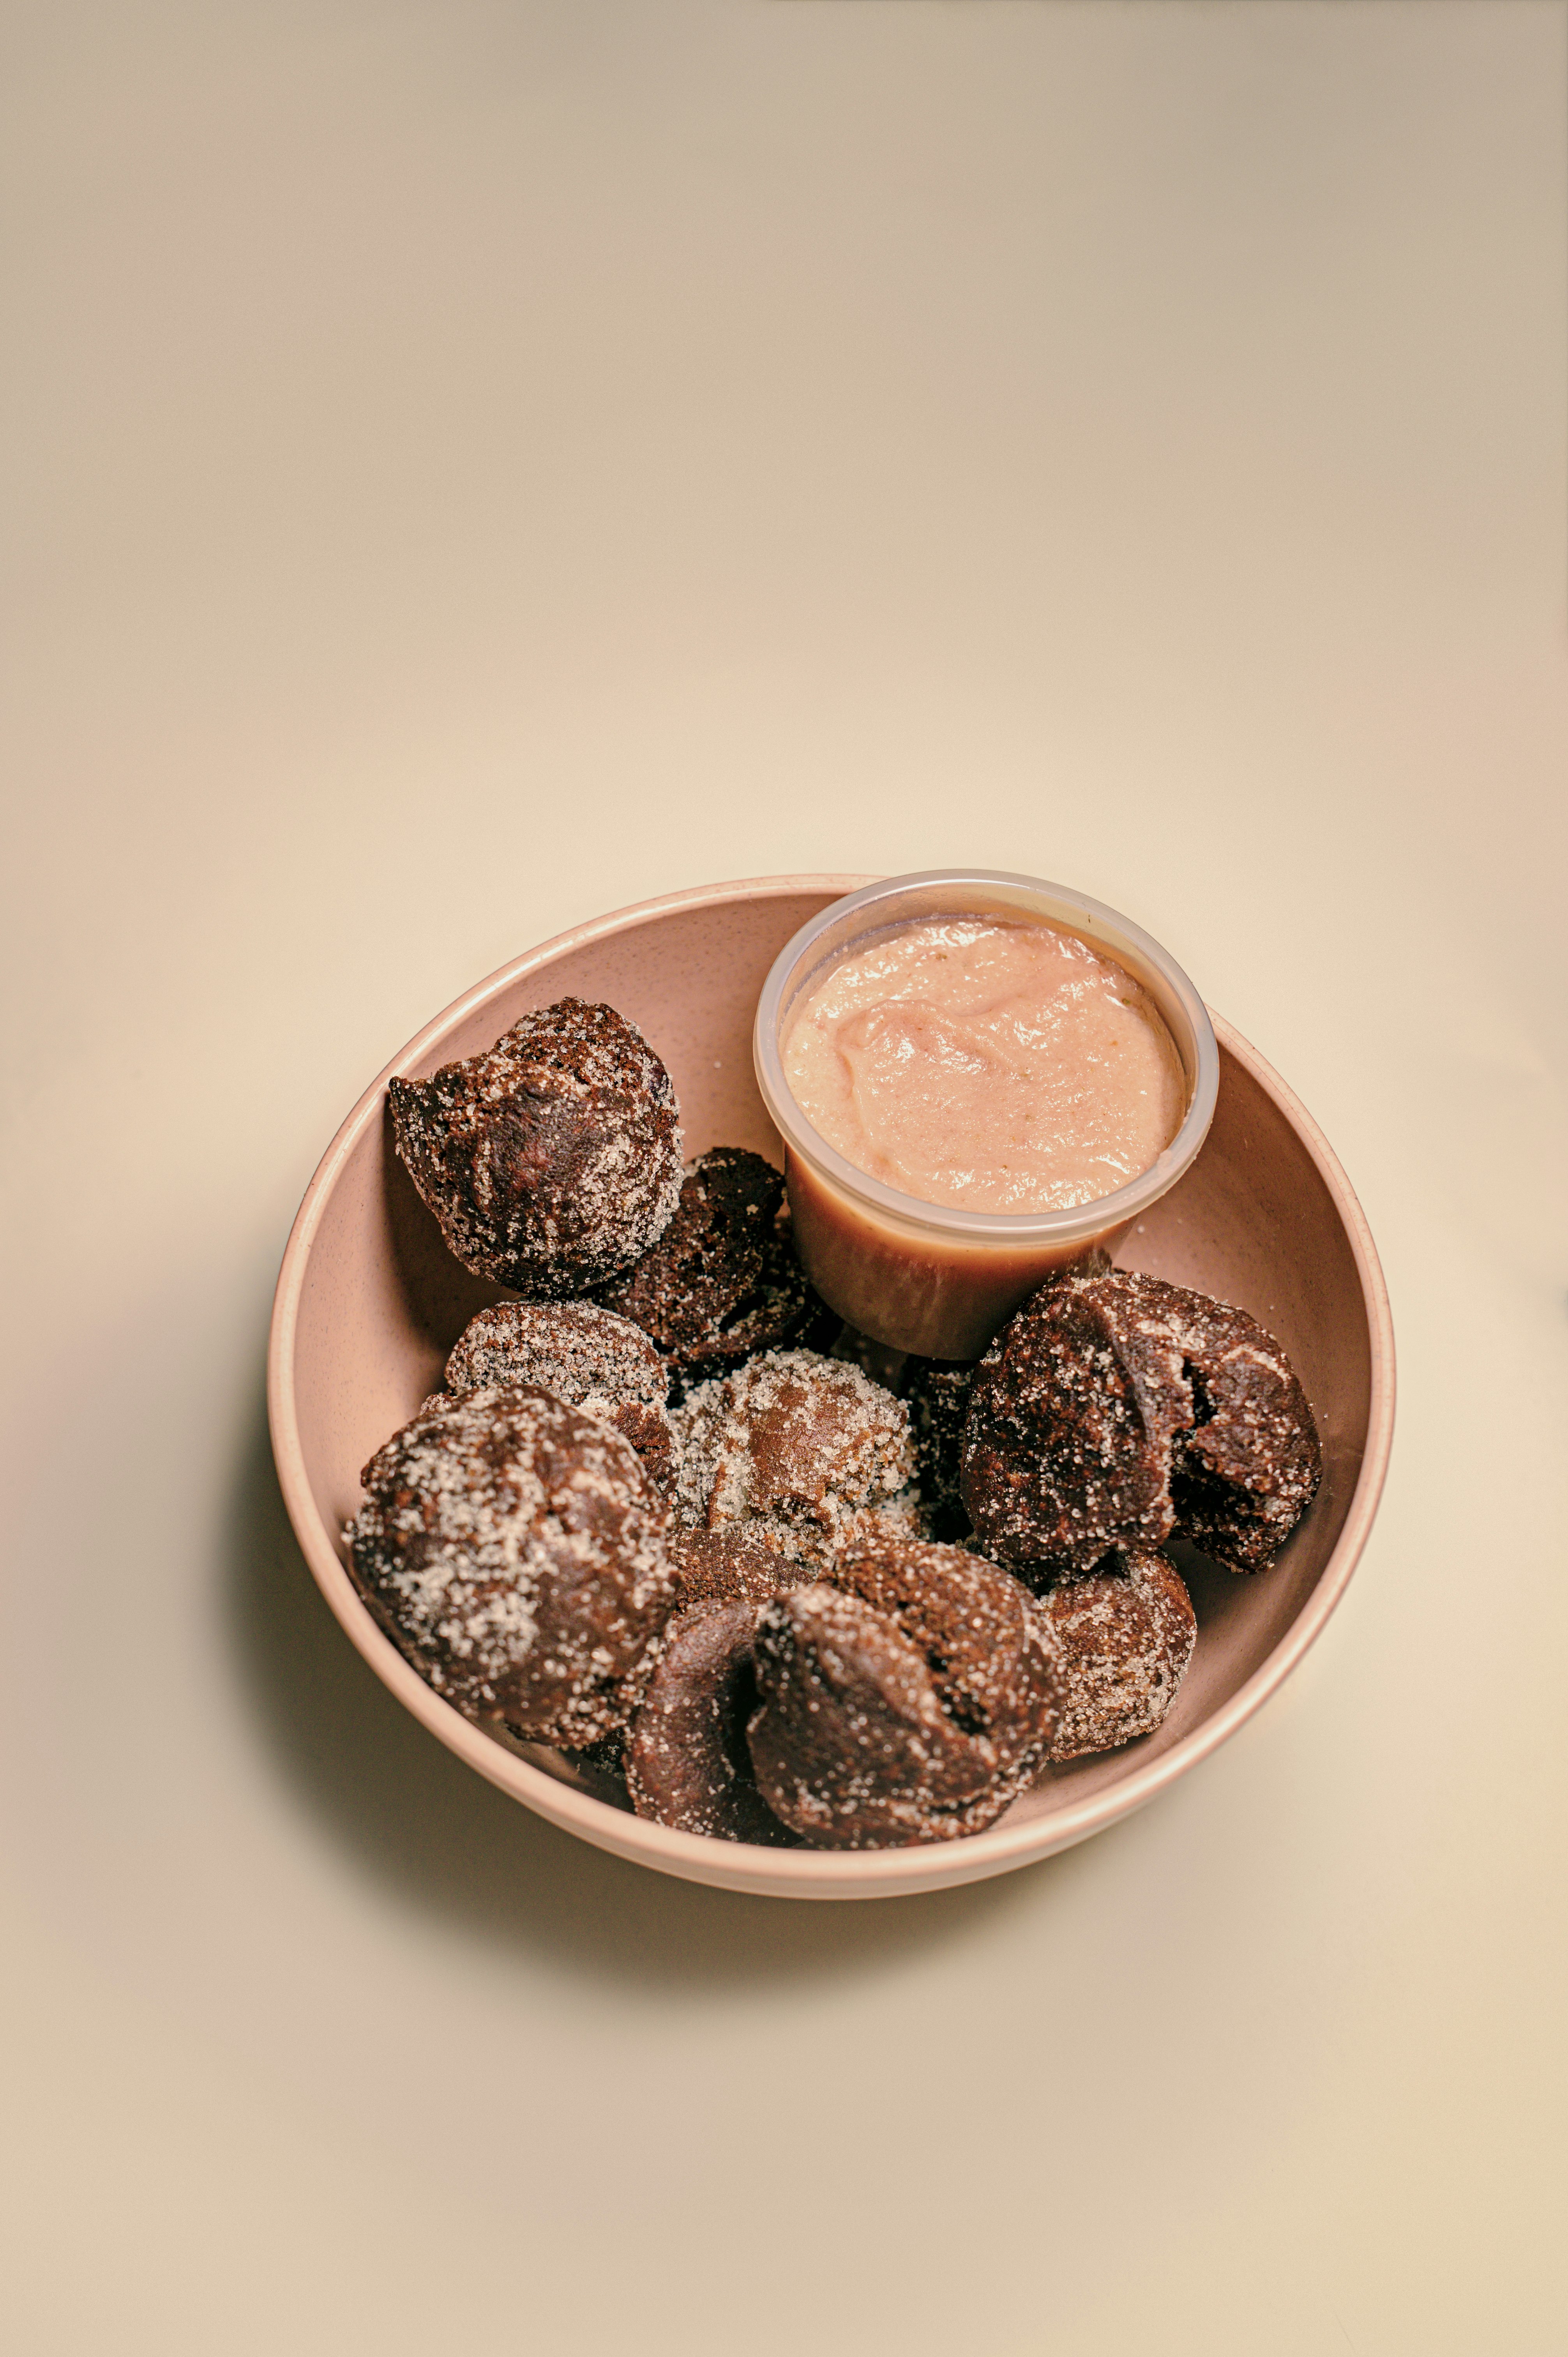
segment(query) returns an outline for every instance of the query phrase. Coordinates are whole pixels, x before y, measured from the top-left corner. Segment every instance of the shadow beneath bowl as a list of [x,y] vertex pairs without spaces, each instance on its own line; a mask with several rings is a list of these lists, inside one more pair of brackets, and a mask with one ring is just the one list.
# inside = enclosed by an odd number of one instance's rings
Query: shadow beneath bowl
[[423,1917],[445,1919],[504,1953],[543,1960],[617,1986],[714,1994],[873,1971],[975,1932],[1003,1912],[1042,1902],[1044,1878],[1071,1870],[1072,1856],[950,1891],[843,1904],[781,1900],[726,1892],[654,1873],[571,1837],[486,1782],[429,1735],[374,1677],[334,1620],[296,1544],[275,1478],[263,1402],[258,1398],[242,1437],[222,1538],[223,1613],[239,1683],[273,1758],[298,1803],[360,1875]]

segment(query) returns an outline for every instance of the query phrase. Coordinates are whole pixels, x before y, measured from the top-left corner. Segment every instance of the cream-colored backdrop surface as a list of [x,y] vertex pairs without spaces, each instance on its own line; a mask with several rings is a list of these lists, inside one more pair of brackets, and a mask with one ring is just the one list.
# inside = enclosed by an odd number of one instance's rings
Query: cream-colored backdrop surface
[[[1545,1],[288,0],[18,0],[5,11],[6,860],[4,1849],[5,2344],[21,2352],[820,2352],[1442,2357],[1562,2349],[1565,1312],[1563,890],[1568,17]],[[568,1842],[465,1772],[376,1687],[317,1603],[277,1506],[262,1413],[263,1321],[289,1218],[336,1121],[404,1037],[472,979],[568,922],[689,881],[788,869],[908,869],[957,858],[1068,878],[1147,924],[1300,1091],[1348,1163],[1386,1259],[1402,1352],[1402,1421],[1384,1511],[1348,1602],[1298,1678],[1232,1746],[1140,1819],[1049,1865],[938,1900],[796,1909],[665,1883]]]

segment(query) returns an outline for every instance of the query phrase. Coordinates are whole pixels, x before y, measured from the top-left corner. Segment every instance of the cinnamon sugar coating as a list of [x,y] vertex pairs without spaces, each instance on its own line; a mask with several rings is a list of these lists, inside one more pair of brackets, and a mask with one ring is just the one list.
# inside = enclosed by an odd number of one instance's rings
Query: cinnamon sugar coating
[[772,1811],[817,1847],[860,1849],[945,1840],[982,1830],[996,1819],[1028,1781],[1055,1723],[1057,1686],[1049,1642],[1035,1601],[1017,1579],[961,1549],[903,1539],[841,1556],[833,1579],[785,1591],[760,1609],[755,1649],[759,1703],[747,1734],[759,1789]]
[[498,1716],[528,1739],[582,1748],[598,1742],[627,1723],[675,1598],[665,1546],[670,1511],[629,1443],[617,1431],[543,1392],[509,1386],[432,1400],[371,1458],[361,1477],[369,1497],[349,1531],[357,1577],[389,1632],[437,1692],[471,1716]]
[[[912,1355],[904,1360],[897,1387],[909,1406],[921,1500],[934,1537],[958,1544],[972,1535],[972,1523],[962,1501],[961,1483],[963,1442],[977,1362],[943,1361]],[[1102,1247],[1094,1246],[1045,1278],[1045,1286],[1056,1286],[1108,1271],[1112,1262]]]
[[676,1529],[669,1540],[670,1559],[682,1608],[706,1602],[763,1602],[784,1587],[794,1585],[811,1576],[810,1568],[782,1549],[770,1531],[759,1536],[756,1525],[743,1523],[726,1525],[714,1530]]
[[1148,1275],[1117,1271],[1042,1287],[998,1335],[975,1375],[961,1457],[961,1493],[984,1550],[1034,1580],[1092,1568],[1113,1545],[1156,1546],[1176,1529],[1234,1570],[1254,1570],[1280,1546],[1316,1491],[1322,1459],[1311,1412],[1282,1347],[1246,1312]]
[[672,1417],[682,1455],[676,1491],[677,1520],[687,1528],[712,1531],[739,1523],[756,1542],[803,1559],[827,1563],[867,1514],[908,1520],[915,1512],[914,1452],[904,1405],[853,1366],[804,1351],[771,1352],[700,1387]]
[[968,1535],[972,1525],[961,1496],[960,1473],[964,1432],[975,1370],[974,1364],[909,1357],[903,1371],[903,1394],[909,1412],[916,1455],[918,1482],[933,1536],[955,1544]]
[[485,1053],[443,1067],[426,1082],[392,1081],[388,1090],[397,1150],[456,1256],[467,1267],[535,1298],[582,1293],[606,1282],[648,1250],[674,1215],[681,1188],[681,1137],[673,1089],[664,1066],[636,1028],[612,1008],[569,997],[523,1017]]
[[526,1303],[503,1301],[477,1314],[446,1362],[446,1388],[452,1394],[499,1385],[521,1385],[545,1391],[623,1432],[661,1488],[670,1489],[674,1480],[673,1438],[665,1404],[669,1381],[663,1361],[647,1335],[628,1320],[587,1302]]
[[1265,1566],[1283,1544],[1316,1495],[1322,1473],[1321,1446],[1310,1406],[1282,1345],[1248,1312],[1169,1286],[1173,1327],[1178,1333],[1193,1393],[1195,1422],[1173,1450],[1171,1490],[1176,1533],[1234,1572],[1251,1573]]
[[1197,1637],[1196,1618],[1181,1575],[1165,1555],[1150,1548],[1112,1552],[1093,1573],[1065,1579],[1047,1591],[1036,1607],[1047,1625],[1059,1686],[1059,1711],[1044,1756],[1054,1763],[1104,1750],[1155,1731],[1165,1717],[1190,1662]]
[[661,1653],[629,1733],[625,1765],[627,1785],[636,1813],[680,1831],[757,1846],[796,1846],[800,1838],[771,1813],[757,1789],[745,1730],[757,1703],[753,1645],[758,1608],[755,1603],[709,1601],[683,1610],[670,1623]]
[[643,1328],[677,1370],[714,1372],[788,1340],[805,1325],[815,1300],[793,1251],[780,1174],[760,1157],[739,1147],[717,1147],[697,1158],[685,1172],[674,1216],[639,1263],[598,1293],[602,1303]]

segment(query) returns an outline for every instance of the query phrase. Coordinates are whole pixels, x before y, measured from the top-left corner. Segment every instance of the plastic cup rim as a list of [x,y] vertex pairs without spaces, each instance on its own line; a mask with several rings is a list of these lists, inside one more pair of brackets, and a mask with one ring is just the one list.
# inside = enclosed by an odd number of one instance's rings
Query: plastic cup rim
[[[943,1236],[1013,1246],[1083,1243],[1132,1222],[1167,1192],[1193,1161],[1210,1125],[1219,1092],[1219,1054],[1207,1007],[1185,971],[1154,937],[1119,911],[1067,886],[1015,873],[975,868],[919,871],[881,879],[832,903],[794,934],[773,963],[759,996],[754,1028],[754,1066],[763,1101],[787,1147],[838,1191],[893,1225]],[[785,995],[816,941],[848,916],[915,892],[948,888],[995,887],[1038,902],[1036,918],[1079,933],[1120,963],[1122,947],[1158,978],[1158,988],[1146,984],[1171,1031],[1170,1005],[1176,1006],[1191,1036],[1194,1070],[1187,1110],[1172,1141],[1147,1168],[1118,1189],[1080,1205],[1038,1212],[996,1214],[931,1203],[888,1186],[849,1161],[811,1125],[787,1086],[779,1037]],[[862,929],[866,936],[880,928],[874,919]]]

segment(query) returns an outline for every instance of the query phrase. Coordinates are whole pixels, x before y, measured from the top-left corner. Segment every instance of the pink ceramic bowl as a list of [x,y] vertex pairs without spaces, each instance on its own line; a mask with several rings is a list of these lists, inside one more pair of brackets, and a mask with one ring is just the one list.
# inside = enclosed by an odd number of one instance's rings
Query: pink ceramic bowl
[[814,1898],[878,1897],[931,1889],[1009,1870],[1083,1840],[1145,1803],[1222,1743],[1287,1676],[1322,1629],[1347,1586],[1374,1516],[1386,1469],[1393,1416],[1393,1344],[1386,1291],[1364,1217],[1326,1142],[1288,1089],[1237,1033],[1215,1017],[1222,1066],[1214,1123],[1197,1160],[1126,1238],[1118,1259],[1245,1306],[1283,1340],[1313,1404],[1324,1440],[1325,1480],[1311,1511],[1271,1568],[1248,1579],[1183,1555],[1201,1632],[1191,1668],[1165,1724],[1153,1738],[1047,1772],[989,1832],[937,1846],[860,1854],[755,1849],[676,1833],[637,1818],[542,1746],[504,1746],[441,1701],[381,1632],[350,1581],[340,1534],[360,1501],[359,1469],[438,1381],[446,1356],[467,1319],[499,1291],[455,1263],[393,1153],[384,1103],[391,1076],[418,1077],[488,1046],[525,1011],[570,994],[611,1004],[639,1023],[669,1067],[679,1094],[688,1154],[732,1143],[782,1159],[753,1078],[750,1033],[758,995],[775,956],[803,922],[868,878],[817,875],[703,887],[598,919],[527,953],[471,990],[413,1039],[360,1099],[329,1146],[300,1208],[280,1271],[271,1334],[268,1394],[274,1451],[286,1505],[305,1555],[338,1620],[378,1675],[432,1733],[487,1778],[551,1820],[605,1848],[678,1876],[754,1893]]

